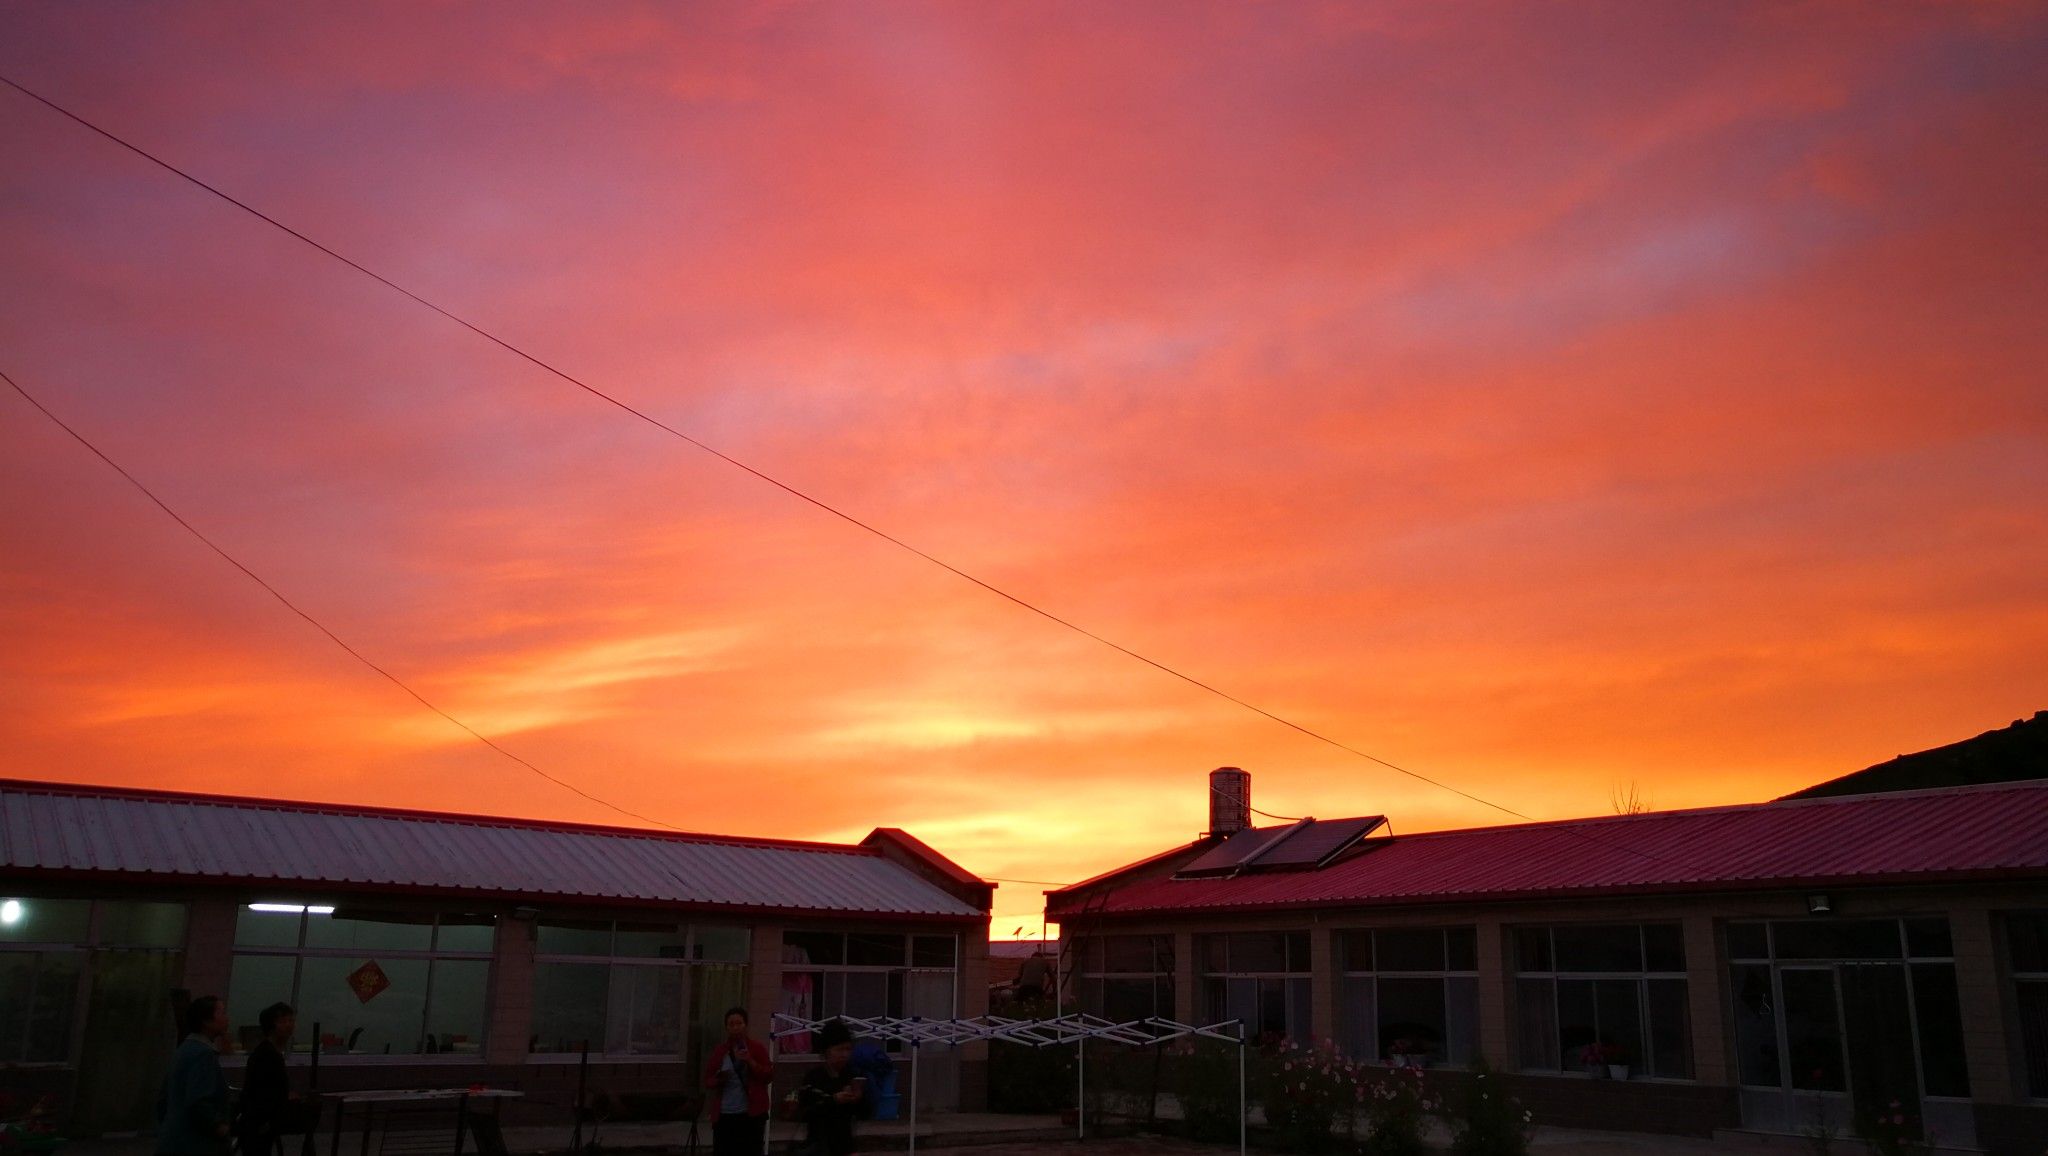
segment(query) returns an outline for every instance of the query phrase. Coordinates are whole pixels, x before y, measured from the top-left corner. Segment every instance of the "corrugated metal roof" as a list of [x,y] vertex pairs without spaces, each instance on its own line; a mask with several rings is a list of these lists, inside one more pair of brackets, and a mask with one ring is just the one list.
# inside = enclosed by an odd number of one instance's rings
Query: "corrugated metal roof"
[[540,823],[508,819],[0,781],[0,869],[259,882],[282,885],[362,887],[854,914],[979,917],[986,913],[871,848]]
[[1994,877],[2048,877],[2048,781],[1939,791],[1808,800],[1419,834],[1367,841],[1363,852],[1316,871],[1215,878],[1141,877],[1119,887],[1115,872],[1088,887],[1048,893],[1048,915],[1126,913],[1358,905],[1695,890]]

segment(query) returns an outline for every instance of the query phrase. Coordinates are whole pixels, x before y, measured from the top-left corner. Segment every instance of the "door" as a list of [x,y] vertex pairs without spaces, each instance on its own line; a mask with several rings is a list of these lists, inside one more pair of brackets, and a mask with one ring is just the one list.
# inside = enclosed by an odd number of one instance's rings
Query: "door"
[[1855,1113],[1858,1119],[1901,1113],[1907,1116],[1917,1137],[1921,1094],[1905,964],[1898,962],[1846,962],[1838,965],[1848,1058],[1848,1078]]

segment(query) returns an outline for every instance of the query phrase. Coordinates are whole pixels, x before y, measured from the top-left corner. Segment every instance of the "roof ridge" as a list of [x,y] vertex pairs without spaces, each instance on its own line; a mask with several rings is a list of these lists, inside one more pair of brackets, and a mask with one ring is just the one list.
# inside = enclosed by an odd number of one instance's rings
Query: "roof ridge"
[[882,857],[881,850],[852,844],[762,836],[735,835],[449,811],[285,799],[97,784],[73,783],[0,777],[0,794],[12,792],[140,801],[172,802],[256,811],[275,810],[397,820],[601,835],[669,842],[772,847],[867,857]]
[[1877,791],[1858,794],[1804,798],[1782,798],[1762,801],[1649,811],[1631,814],[1578,816],[1522,822],[1440,829],[1382,837],[1391,840],[1409,841],[1440,836],[1465,835],[1495,831],[1647,822],[1665,818],[1824,806],[1869,805],[1888,800],[2010,791],[2029,792],[2048,791],[2048,778],[1916,789],[1908,791]]

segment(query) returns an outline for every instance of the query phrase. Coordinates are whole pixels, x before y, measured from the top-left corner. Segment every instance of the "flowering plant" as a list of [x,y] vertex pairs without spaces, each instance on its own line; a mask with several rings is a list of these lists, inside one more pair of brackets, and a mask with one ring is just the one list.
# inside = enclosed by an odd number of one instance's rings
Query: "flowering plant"
[[1870,1145],[1873,1151],[1883,1156],[1893,1156],[1922,1150],[1926,1141],[1917,1136],[1919,1122],[1917,1118],[1907,1113],[1899,1100],[1893,1099],[1882,1109],[1874,1113],[1866,1113],[1859,1117],[1857,1130]]
[[1626,1064],[1628,1060],[1627,1050],[1620,1045],[1599,1041],[1586,1044],[1581,1051],[1581,1063],[1589,1067]]
[[1483,1058],[1474,1060],[1472,1080],[1454,1115],[1449,1117],[1453,1132],[1452,1156],[1527,1156],[1532,1115],[1506,1089],[1500,1076]]
[[1442,1109],[1441,1099],[1426,1079],[1424,1071],[1417,1067],[1401,1067],[1388,1070],[1358,1087],[1358,1098],[1364,1109],[1366,1133],[1359,1147],[1360,1156],[1420,1156],[1428,1150],[1424,1140],[1425,1117]]
[[1332,1127],[1341,1121],[1349,1124],[1359,1100],[1360,1066],[1343,1056],[1331,1041],[1321,1041],[1308,1046],[1283,1039],[1262,1052],[1264,1106],[1267,1123],[1277,1131],[1284,1147],[1289,1151],[1312,1152],[1329,1148],[1334,1141]]

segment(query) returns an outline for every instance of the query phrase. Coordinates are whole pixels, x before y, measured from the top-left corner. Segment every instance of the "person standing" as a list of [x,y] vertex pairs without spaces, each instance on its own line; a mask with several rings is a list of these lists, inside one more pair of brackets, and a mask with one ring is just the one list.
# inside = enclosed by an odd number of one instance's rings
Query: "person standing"
[[854,1151],[853,1124],[867,1093],[864,1080],[852,1071],[849,1062],[853,1049],[851,1034],[843,1023],[834,1019],[814,1037],[824,1063],[809,1072],[799,1090],[800,1105],[809,1127],[804,1151],[810,1156],[850,1156]]
[[762,1156],[773,1068],[766,1046],[748,1037],[749,1023],[745,1008],[730,1008],[724,1017],[725,1037],[707,1060],[703,1083],[710,1093],[714,1156]]
[[182,1022],[187,1034],[176,1050],[159,1098],[156,1156],[225,1156],[229,1151],[230,1124],[227,1085],[218,1059],[230,1028],[225,1004],[218,996],[201,996],[190,1002]]
[[259,1025],[263,1038],[250,1053],[247,1062],[236,1131],[242,1156],[269,1156],[278,1143],[290,1099],[290,1090],[285,1057],[295,1030],[295,1012],[291,1006],[280,1002],[264,1009],[259,1016]]

